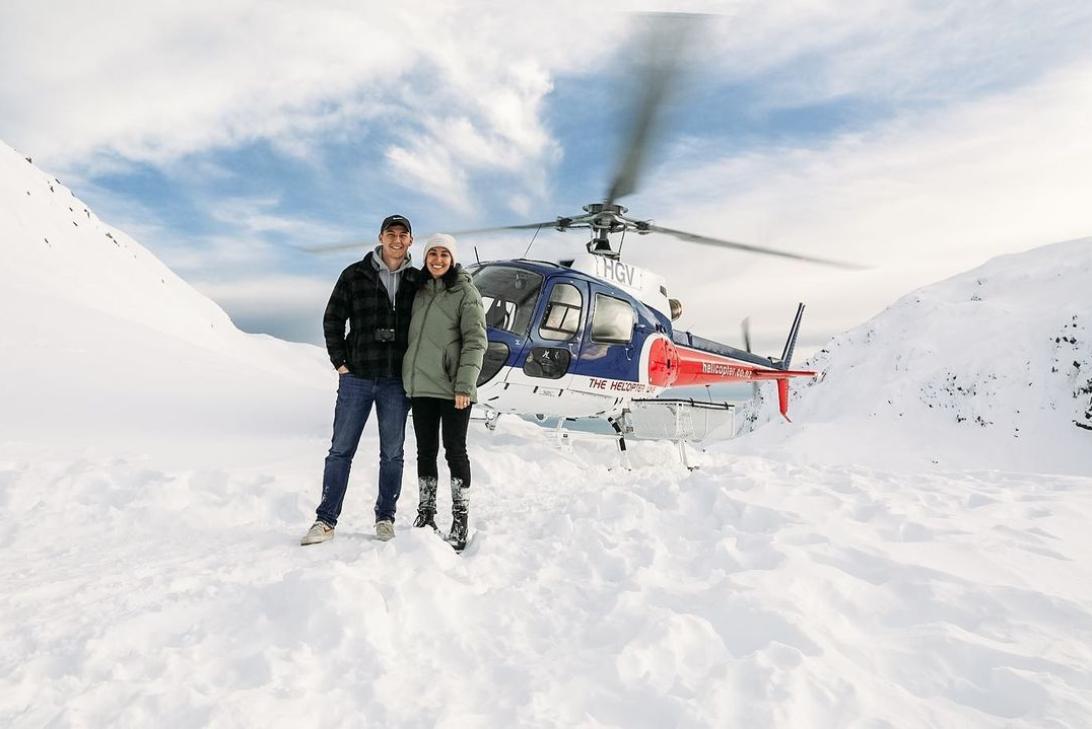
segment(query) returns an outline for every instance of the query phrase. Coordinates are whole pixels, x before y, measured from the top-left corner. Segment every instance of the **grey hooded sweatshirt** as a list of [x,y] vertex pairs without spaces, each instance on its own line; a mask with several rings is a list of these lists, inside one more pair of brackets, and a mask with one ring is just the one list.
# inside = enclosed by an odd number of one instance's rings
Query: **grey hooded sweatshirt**
[[382,256],[383,250],[381,245],[375,248],[372,263],[378,273],[380,279],[387,291],[392,306],[395,306],[397,293],[402,277],[402,273],[412,265],[409,251],[398,268],[392,271],[389,269]]

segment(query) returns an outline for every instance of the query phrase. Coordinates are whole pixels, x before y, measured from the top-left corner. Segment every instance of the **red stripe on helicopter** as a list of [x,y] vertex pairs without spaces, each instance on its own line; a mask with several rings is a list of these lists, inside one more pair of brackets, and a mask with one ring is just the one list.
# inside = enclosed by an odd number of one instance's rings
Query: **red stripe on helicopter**
[[[675,387],[733,382],[745,382],[775,380],[791,377],[813,377],[817,374],[813,371],[793,370],[783,370],[765,367],[725,356],[681,346],[675,345],[676,374],[670,384]],[[650,360],[650,372],[652,368],[652,360]]]

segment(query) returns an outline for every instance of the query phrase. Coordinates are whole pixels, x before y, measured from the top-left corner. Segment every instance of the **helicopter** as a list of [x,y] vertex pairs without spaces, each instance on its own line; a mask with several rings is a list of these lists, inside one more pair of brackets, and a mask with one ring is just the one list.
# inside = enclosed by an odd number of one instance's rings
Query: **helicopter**
[[[603,418],[615,429],[624,452],[626,435],[633,432],[628,417],[634,402],[666,402],[658,398],[665,390],[686,386],[744,382],[777,382],[781,415],[788,417],[788,379],[795,377],[815,377],[815,372],[790,368],[804,309],[799,303],[781,358],[767,358],[675,328],[671,322],[682,312],[679,300],[668,298],[663,278],[599,251],[560,264],[523,259],[479,263],[467,267],[483,297],[489,343],[478,385],[478,400],[489,426],[501,413],[533,414],[540,420],[550,416],[564,419]],[[711,404],[690,400],[690,406],[701,408]]]
[[[632,434],[631,411],[636,403],[683,404],[697,408],[724,407],[728,404],[660,397],[672,388],[729,383],[776,383],[780,413],[788,420],[789,379],[816,376],[814,371],[791,369],[792,360],[805,306],[799,303],[780,357],[766,357],[750,352],[749,331],[744,327],[745,350],[721,343],[673,326],[682,314],[682,302],[670,296],[664,277],[624,261],[612,238],[656,233],[693,243],[844,268],[861,268],[850,263],[691,233],[630,216],[618,200],[636,191],[647,154],[658,133],[664,107],[675,88],[688,39],[705,16],[669,13],[652,15],[645,36],[636,45],[648,52],[634,76],[637,89],[630,126],[613,176],[602,201],[584,205],[580,214],[532,223],[453,231],[455,236],[474,236],[506,231],[589,231],[584,254],[557,263],[526,258],[476,262],[466,267],[482,296],[489,342],[478,384],[478,403],[491,430],[500,414],[511,413],[543,419],[556,416],[560,422],[588,418],[605,419],[614,431],[624,458],[627,435]],[[339,250],[360,244],[348,244],[311,250]]]

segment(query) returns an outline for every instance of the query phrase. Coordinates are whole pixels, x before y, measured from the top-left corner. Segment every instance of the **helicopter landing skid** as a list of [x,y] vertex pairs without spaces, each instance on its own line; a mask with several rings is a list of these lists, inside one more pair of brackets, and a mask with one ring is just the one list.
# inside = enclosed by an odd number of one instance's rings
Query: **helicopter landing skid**
[[651,438],[639,437],[630,420],[630,412],[628,408],[616,416],[608,416],[606,420],[614,430],[614,434],[598,433],[569,430],[565,424],[578,418],[559,418],[557,422],[548,432],[548,438],[559,450],[572,453],[574,443],[580,441],[605,442],[609,440],[618,444],[619,461],[617,465],[608,467],[608,471],[620,468],[629,471],[634,469],[629,453],[629,446],[625,436],[630,435],[638,440],[667,441],[676,444],[681,464],[690,471],[698,470],[701,466],[693,463],[688,447],[693,445],[688,438],[664,436]]
[[630,411],[624,408],[617,417],[608,416],[607,420],[618,435],[618,446],[620,454],[621,466],[627,470],[632,470],[627,450],[627,446],[625,436],[634,432],[632,424],[630,421]]

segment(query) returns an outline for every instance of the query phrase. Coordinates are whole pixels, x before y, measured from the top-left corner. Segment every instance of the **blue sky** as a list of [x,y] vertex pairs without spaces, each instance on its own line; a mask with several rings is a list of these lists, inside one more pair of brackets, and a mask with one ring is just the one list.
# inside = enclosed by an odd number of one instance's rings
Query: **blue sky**
[[[459,6],[418,1],[400,9],[363,9],[341,2],[320,2],[305,12],[288,3],[202,2],[131,9],[123,18],[83,4],[34,4],[20,0],[0,11],[0,138],[59,176],[103,218],[125,230],[220,303],[244,329],[317,343],[324,296],[352,254],[315,258],[291,246],[374,238],[379,219],[395,210],[410,216],[419,232],[549,219],[601,198],[614,163],[634,23],[628,4],[607,4],[594,16],[599,32],[580,31],[591,22],[580,3],[562,3],[546,11],[487,2]],[[720,252],[653,237],[627,243],[633,261],[666,274],[674,290],[686,290],[686,327],[732,342],[742,316],[752,315],[758,347],[776,351],[797,299],[811,303],[802,340],[813,349],[833,333],[864,320],[901,294],[1000,254],[1090,233],[1087,115],[1092,84],[1092,14],[1082,2],[986,3],[702,3],[653,7],[709,13],[707,29],[693,45],[689,83],[668,113],[669,132],[655,150],[641,191],[623,201],[635,214],[696,232],[873,264],[873,271],[856,276]],[[522,254],[529,237],[501,235],[467,241],[489,258]],[[544,233],[534,252],[543,257],[574,253],[583,241]]]

